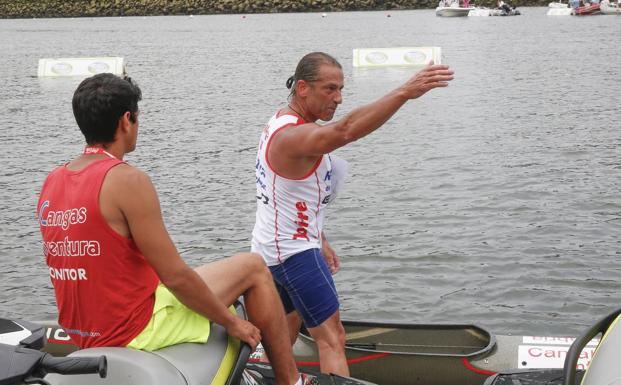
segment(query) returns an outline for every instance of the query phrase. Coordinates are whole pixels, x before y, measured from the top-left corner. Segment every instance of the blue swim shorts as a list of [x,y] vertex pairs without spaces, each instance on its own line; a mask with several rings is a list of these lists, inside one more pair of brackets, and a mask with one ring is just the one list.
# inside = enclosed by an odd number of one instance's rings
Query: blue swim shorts
[[332,276],[319,249],[310,249],[289,257],[284,263],[270,267],[274,280],[287,314],[295,310],[300,314],[306,327],[310,328],[318,326],[335,313],[339,308],[338,296]]

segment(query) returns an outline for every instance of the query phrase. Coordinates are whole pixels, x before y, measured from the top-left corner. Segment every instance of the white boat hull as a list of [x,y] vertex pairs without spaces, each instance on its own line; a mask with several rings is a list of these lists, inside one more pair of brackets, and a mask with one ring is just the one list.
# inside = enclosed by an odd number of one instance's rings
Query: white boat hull
[[564,8],[549,8],[548,12],[547,13],[548,16],[568,16],[572,15],[573,8],[566,7]]
[[603,1],[600,5],[600,11],[602,14],[613,15],[621,15],[621,6],[617,3],[618,4],[613,4]]
[[436,16],[449,17],[463,17],[468,16],[469,12],[476,8],[472,7],[465,8],[463,7],[436,7]]

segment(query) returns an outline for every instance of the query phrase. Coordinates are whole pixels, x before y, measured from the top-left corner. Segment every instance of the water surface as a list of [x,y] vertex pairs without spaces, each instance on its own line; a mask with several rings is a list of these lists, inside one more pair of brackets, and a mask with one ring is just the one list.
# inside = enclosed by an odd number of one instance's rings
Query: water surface
[[329,212],[326,233],[342,259],[342,271],[336,276],[344,318],[406,322],[476,322],[497,333],[574,335],[597,318],[620,306],[621,160],[618,109],[620,82],[618,72],[620,22],[615,16],[545,17],[546,8],[524,8],[520,17],[437,18],[432,10],[293,14],[14,20],[0,20],[0,128],[0,150],[3,166],[0,175],[0,312],[1,316],[34,319],[55,317],[54,298],[42,255],[35,210],[38,191],[47,172],[78,154],[84,145],[71,113],[70,99],[79,79],[36,79],[37,59],[51,57],[124,56],[129,74],[143,87],[139,147],[125,159],[149,172],[159,192],[165,221],[185,260],[193,267],[247,249],[254,220],[254,159],[259,132],[275,110],[286,103],[285,81],[302,55],[313,50],[329,51],[343,63],[346,82],[344,102],[336,118],[398,86],[414,72],[408,68],[354,69],[351,65],[353,47],[439,46],[456,75],[450,87],[435,91],[406,105],[381,130],[336,152],[350,162],[350,175],[344,190]]

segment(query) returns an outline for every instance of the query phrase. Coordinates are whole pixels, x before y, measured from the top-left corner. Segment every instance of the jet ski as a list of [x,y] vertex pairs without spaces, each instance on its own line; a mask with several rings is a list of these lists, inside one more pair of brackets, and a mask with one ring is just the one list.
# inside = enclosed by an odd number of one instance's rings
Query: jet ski
[[[105,347],[77,350],[64,357],[56,357],[44,351],[44,346],[47,339],[45,327],[27,321],[0,319],[0,385],[40,384],[45,385],[96,385],[103,384],[126,385],[268,385],[275,384],[274,374],[269,364],[247,363],[251,353],[250,347],[227,335],[225,329],[213,323],[208,341],[204,344],[187,343],[171,346],[152,352],[142,351],[119,347]],[[315,378],[318,385],[373,385],[372,383],[351,378],[304,371]],[[244,306],[238,303],[238,314],[245,316]]]

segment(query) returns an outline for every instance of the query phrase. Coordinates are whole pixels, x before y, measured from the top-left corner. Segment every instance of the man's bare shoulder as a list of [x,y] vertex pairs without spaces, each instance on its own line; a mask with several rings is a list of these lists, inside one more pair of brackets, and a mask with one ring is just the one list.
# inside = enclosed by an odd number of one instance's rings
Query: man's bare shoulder
[[111,187],[128,192],[134,190],[153,186],[150,177],[143,171],[126,163],[122,163],[110,169],[105,180]]
[[314,133],[318,127],[322,127],[320,125],[314,122],[307,122],[300,124],[292,124],[284,126],[274,133],[272,141],[275,142],[281,141],[288,146],[293,144],[294,145],[308,136]]

